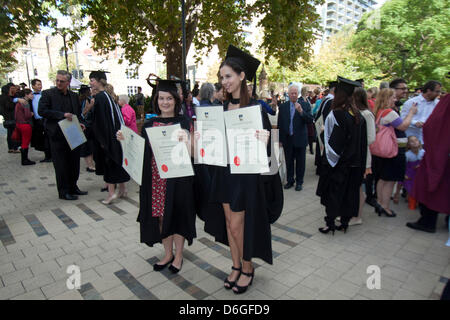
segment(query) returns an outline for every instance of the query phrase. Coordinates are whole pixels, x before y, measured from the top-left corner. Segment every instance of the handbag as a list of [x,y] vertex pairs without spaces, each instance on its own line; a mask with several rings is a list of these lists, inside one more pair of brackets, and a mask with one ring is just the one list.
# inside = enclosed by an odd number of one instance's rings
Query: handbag
[[15,124],[16,124],[15,120],[4,120],[3,123],[4,128],[6,129],[15,128]]
[[11,136],[11,138],[12,140],[17,142],[21,142],[21,133],[17,126],[16,126]]
[[398,153],[398,145],[396,136],[394,128],[391,126],[388,127],[380,124],[380,119],[384,112],[380,112],[379,116],[377,117],[376,126],[377,132],[375,141],[369,146],[371,154],[383,158],[394,158]]

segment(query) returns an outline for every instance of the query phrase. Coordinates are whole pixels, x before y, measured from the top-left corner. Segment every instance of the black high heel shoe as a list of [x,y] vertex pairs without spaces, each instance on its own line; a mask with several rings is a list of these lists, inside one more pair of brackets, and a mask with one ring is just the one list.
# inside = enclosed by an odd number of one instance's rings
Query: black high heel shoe
[[335,227],[326,227],[324,228],[320,228],[318,229],[321,233],[326,234],[331,231],[334,237]]
[[174,274],[178,273],[181,269],[183,264],[183,260],[182,259],[181,264],[179,269],[174,266],[171,264],[168,269]]
[[239,286],[237,285],[237,281],[236,279],[236,284],[232,287],[238,289],[232,291],[236,294],[241,294],[245,292],[252,283],[254,278],[254,272],[255,270],[254,267],[252,273],[246,273],[242,271],[241,272],[241,276],[242,274],[248,277],[251,277],[251,279],[248,285],[246,286]]
[[379,217],[380,216],[384,214],[385,215],[388,217],[396,217],[396,213],[391,210],[392,213],[391,214],[387,212],[383,207],[381,210],[381,211],[378,212]]
[[375,202],[374,209],[375,209],[375,213],[381,214],[380,213],[382,209],[383,211],[383,207],[377,202]]
[[341,224],[340,226],[336,226],[336,230],[343,231],[344,231],[345,234],[348,228],[348,225],[343,225]]
[[[240,276],[242,269],[242,267],[238,268],[232,266],[232,270],[239,271],[239,273],[235,281],[232,281],[228,280],[228,276],[224,281],[224,288],[227,290],[233,289],[231,288],[235,286],[235,285]],[[225,284],[227,284],[230,286],[225,286]]]
[[173,256],[171,260],[165,264],[163,265],[158,264],[156,263],[153,265],[154,269],[154,271],[159,271],[163,270],[163,269],[174,261],[175,257]]

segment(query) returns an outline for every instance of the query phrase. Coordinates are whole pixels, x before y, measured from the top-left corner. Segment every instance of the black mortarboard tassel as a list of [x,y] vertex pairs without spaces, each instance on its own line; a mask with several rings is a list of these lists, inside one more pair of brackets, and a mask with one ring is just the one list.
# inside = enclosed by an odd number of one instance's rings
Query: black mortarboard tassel
[[341,91],[341,90],[347,93],[347,95],[351,96],[352,95],[355,88],[357,87],[361,87],[361,83],[357,81],[354,81],[338,76],[338,83],[336,89],[336,91]]

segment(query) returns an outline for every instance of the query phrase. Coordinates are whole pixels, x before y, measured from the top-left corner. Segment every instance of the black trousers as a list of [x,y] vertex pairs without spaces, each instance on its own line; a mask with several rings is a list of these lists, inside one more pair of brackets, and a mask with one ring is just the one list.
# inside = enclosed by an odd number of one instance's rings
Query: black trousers
[[296,178],[295,180],[297,185],[302,185],[304,181],[305,166],[306,158],[306,147],[295,147],[293,141],[293,136],[288,136],[283,146],[284,150],[286,164],[287,178],[287,183],[294,183],[294,161],[295,163],[295,168]]
[[11,137],[13,132],[15,128],[16,127],[12,127],[7,128],[7,138],[8,150],[17,150],[20,145],[20,143],[12,140]]
[[419,224],[427,228],[434,229],[436,228],[437,220],[438,216],[438,212],[432,210],[427,207],[423,204],[419,203],[420,212],[421,216],[417,222]]
[[50,141],[53,163],[55,171],[58,193],[61,196],[67,193],[72,193],[76,189],[80,171],[80,147],[77,148],[72,151],[65,139],[56,139],[51,137]]

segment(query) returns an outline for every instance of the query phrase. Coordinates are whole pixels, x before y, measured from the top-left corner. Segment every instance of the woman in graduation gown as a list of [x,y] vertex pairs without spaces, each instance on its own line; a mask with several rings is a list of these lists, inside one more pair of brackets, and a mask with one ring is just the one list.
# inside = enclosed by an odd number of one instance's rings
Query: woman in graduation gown
[[[102,150],[104,161],[104,180],[107,185],[109,194],[108,198],[102,201],[104,204],[108,204],[120,197],[126,196],[126,187],[125,183],[129,181],[130,177],[127,172],[123,169],[122,165],[123,155],[120,143],[116,138],[116,134],[124,123],[120,108],[109,94],[105,90],[105,86],[107,85],[105,72],[99,71],[95,71],[90,73],[90,86],[99,92],[94,97],[95,100],[93,108],[92,128],[96,139]],[[115,184],[119,184],[119,192],[115,193]]]
[[[360,87],[360,83],[339,77],[335,97],[332,104],[332,110],[326,118],[324,135],[325,151],[322,157],[321,170],[316,194],[321,197],[321,204],[326,207],[326,228],[319,228],[319,232],[326,233],[331,231],[334,235],[334,229],[346,231],[350,218],[358,216],[359,202],[359,189],[362,183],[366,165],[367,141],[366,123],[360,112],[353,103],[352,96],[355,87]],[[336,227],[334,220],[340,215],[341,226]]]
[[[154,265],[154,271],[160,271],[170,264],[169,269],[175,274],[181,269],[183,261],[183,250],[185,238],[190,246],[196,236],[195,221],[195,210],[193,186],[194,177],[185,177],[162,179],[159,174],[146,129],[152,127],[180,124],[181,128],[193,133],[193,126],[191,120],[180,114],[181,106],[181,101],[177,91],[176,81],[170,80],[159,80],[154,101],[155,110],[158,116],[147,120],[144,124],[141,135],[145,140],[145,146],[143,176],[140,191],[140,208],[137,220],[140,224],[140,241],[150,246],[162,242],[165,250],[165,257]],[[173,252],[173,245],[175,245],[175,256]],[[189,137],[188,141],[193,141]]]
[[[282,186],[279,175],[265,176],[258,174],[230,174],[230,165],[226,167],[215,166],[211,177],[210,202],[222,204],[221,213],[209,212],[205,219],[205,231],[213,235],[217,241],[229,245],[233,264],[231,273],[225,280],[224,285],[226,289],[231,289],[237,294],[245,292],[252,283],[254,276],[254,268],[251,262],[252,258],[259,258],[272,265],[271,228],[270,230],[271,214],[280,215],[283,204]],[[256,59],[235,47],[229,46],[225,61],[220,65],[220,78],[226,93],[225,111],[258,104],[256,101],[251,101],[247,89],[246,81],[256,77],[255,73],[260,62]],[[264,130],[256,133],[257,138],[267,143],[271,126],[266,113],[261,110]]]

